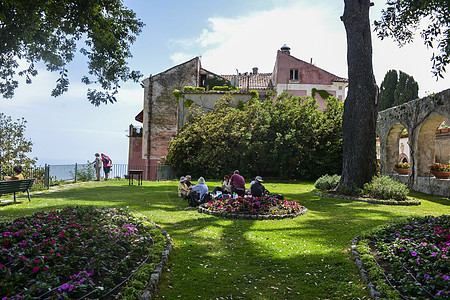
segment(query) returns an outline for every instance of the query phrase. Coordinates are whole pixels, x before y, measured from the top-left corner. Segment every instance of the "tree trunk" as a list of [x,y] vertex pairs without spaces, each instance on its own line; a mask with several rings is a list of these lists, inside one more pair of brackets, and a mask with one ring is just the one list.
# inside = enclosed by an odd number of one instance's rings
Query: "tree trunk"
[[364,183],[369,182],[376,173],[377,168],[376,161],[376,129],[377,107],[377,95],[378,91],[373,73],[371,34],[369,16],[370,0],[344,0],[345,4],[344,13],[342,17],[347,35],[347,53],[349,86],[347,98],[344,105],[343,123],[342,127],[343,135],[343,170],[340,185],[348,188],[363,187]]

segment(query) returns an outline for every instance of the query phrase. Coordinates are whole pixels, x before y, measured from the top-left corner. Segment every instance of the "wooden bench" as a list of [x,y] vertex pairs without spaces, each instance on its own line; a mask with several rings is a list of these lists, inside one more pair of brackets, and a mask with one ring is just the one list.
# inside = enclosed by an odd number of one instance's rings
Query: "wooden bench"
[[24,192],[26,191],[28,195],[28,200],[31,201],[30,199],[30,195],[29,191],[33,185],[35,178],[32,178],[28,179],[20,180],[0,181],[0,195],[14,193],[14,202],[16,202],[16,192]]

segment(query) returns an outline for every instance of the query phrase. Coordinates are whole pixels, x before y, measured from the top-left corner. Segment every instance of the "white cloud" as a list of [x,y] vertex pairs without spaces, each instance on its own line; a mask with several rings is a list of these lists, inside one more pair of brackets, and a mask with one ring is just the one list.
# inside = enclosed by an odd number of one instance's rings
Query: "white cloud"
[[[343,5],[307,4],[295,2],[290,6],[279,7],[272,10],[255,12],[251,14],[231,18],[217,17],[208,19],[210,25],[206,28],[196,37],[191,37],[198,43],[187,45],[171,56],[174,63],[181,63],[195,56],[188,53],[202,53],[202,66],[211,71],[220,74],[234,74],[237,68],[240,72],[249,72],[254,67],[259,67],[259,72],[272,72],[277,50],[286,43],[291,49],[291,55],[308,62],[312,59],[314,64],[338,76],[347,77],[347,61],[346,57],[347,45],[345,28],[340,18],[343,12]],[[381,41],[373,32],[373,56],[374,72],[378,86],[380,85],[387,71],[391,69],[401,70],[414,77],[419,84],[419,96],[424,96],[431,92],[437,92],[449,87],[448,79],[436,81],[431,72],[431,51],[426,49],[418,35],[414,43],[399,48],[395,42],[389,39]],[[383,0],[375,0],[375,6],[371,8],[371,22],[379,18],[381,9],[385,7]]]

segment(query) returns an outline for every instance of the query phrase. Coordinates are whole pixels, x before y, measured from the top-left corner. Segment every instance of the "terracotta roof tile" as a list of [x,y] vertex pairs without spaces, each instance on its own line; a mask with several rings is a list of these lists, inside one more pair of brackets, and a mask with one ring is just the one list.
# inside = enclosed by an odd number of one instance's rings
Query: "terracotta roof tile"
[[244,91],[270,89],[272,85],[271,81],[272,73],[259,73],[255,75],[250,73],[251,74],[247,74],[243,74],[235,75],[219,75],[222,77],[230,81],[236,77],[238,80],[238,86],[239,90]]

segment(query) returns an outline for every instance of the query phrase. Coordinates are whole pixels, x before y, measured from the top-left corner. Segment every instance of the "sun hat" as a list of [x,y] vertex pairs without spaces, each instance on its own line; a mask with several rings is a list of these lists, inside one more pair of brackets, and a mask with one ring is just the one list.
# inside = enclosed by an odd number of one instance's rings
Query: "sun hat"
[[180,182],[182,182],[186,181],[186,179],[183,175],[180,179]]
[[260,182],[263,182],[263,180],[261,176],[256,176],[255,179],[256,180]]
[[202,177],[201,176],[198,180],[198,181],[200,184],[204,184],[205,183],[205,179]]

